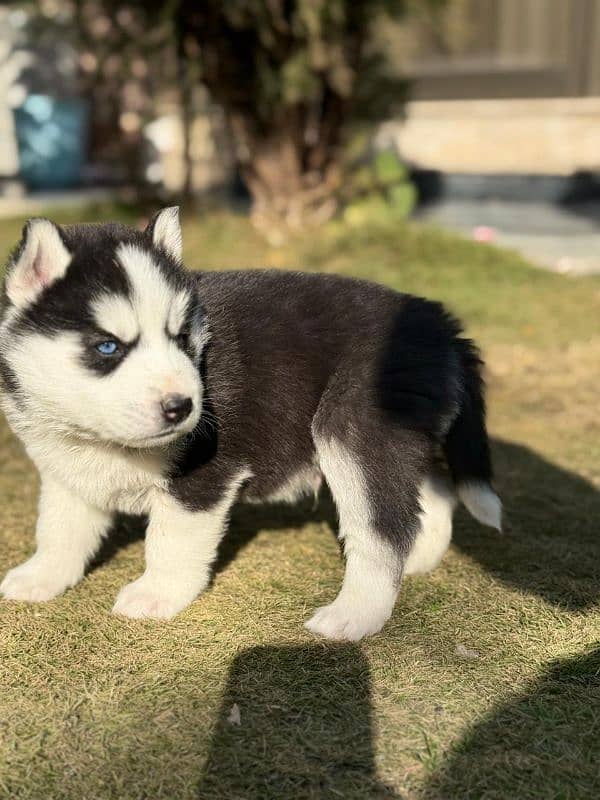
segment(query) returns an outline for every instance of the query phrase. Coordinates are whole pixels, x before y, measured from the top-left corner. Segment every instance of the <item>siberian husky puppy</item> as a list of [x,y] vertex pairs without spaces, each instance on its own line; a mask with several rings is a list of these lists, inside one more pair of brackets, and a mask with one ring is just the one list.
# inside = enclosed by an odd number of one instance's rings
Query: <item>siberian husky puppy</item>
[[[118,593],[113,612],[135,618],[170,618],[186,608],[206,588],[231,507],[237,501],[293,500],[327,482],[338,511],[347,564],[339,596],[305,623],[312,632],[331,638],[355,640],[380,630],[391,614],[403,575],[435,568],[449,544],[455,493],[479,522],[500,528],[501,504],[493,490],[479,357],[474,344],[461,336],[461,325],[438,304],[367,282],[332,276],[279,271],[187,272],[181,261],[181,231],[176,207],[159,211],[143,233],[120,224],[59,226],[46,219],[31,219],[7,268],[0,310],[0,375],[2,405],[9,423],[42,475],[35,555],[6,574],[0,590],[9,601],[48,601],[79,582],[117,512],[146,515],[145,572]],[[442,453],[449,478],[443,478],[435,464]]]

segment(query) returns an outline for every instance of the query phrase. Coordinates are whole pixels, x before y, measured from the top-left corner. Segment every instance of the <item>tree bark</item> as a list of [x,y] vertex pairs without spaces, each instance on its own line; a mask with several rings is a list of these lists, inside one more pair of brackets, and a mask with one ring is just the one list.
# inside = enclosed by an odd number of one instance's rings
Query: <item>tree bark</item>
[[283,240],[287,232],[297,231],[307,226],[318,224],[332,217],[337,208],[336,190],[339,183],[339,173],[333,149],[326,147],[321,132],[317,133],[315,144],[311,146],[304,141],[302,120],[299,114],[289,113],[286,118],[279,121],[268,134],[254,131],[254,121],[237,112],[232,112],[229,117],[237,146],[240,171],[252,198],[251,218],[255,226],[275,242]]

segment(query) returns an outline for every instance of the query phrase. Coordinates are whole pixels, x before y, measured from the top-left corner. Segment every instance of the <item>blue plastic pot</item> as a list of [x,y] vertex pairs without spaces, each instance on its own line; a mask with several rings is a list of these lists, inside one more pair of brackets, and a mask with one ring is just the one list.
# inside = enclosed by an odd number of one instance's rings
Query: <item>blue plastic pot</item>
[[34,189],[58,189],[76,186],[81,182],[82,168],[86,159],[88,127],[88,109],[85,101],[78,99],[59,100],[49,96],[32,94],[14,112],[15,125],[20,165],[21,177],[28,187]]

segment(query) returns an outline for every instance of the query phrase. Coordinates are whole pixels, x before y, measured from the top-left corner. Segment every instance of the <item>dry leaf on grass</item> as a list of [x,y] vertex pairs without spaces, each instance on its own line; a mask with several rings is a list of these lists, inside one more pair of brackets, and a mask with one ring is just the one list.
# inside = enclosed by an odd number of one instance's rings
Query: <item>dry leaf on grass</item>
[[226,720],[232,725],[241,726],[241,714],[240,709],[237,703],[234,703]]
[[455,649],[455,654],[463,658],[467,659],[474,660],[479,658],[479,654],[476,650],[469,649],[462,644],[458,643]]

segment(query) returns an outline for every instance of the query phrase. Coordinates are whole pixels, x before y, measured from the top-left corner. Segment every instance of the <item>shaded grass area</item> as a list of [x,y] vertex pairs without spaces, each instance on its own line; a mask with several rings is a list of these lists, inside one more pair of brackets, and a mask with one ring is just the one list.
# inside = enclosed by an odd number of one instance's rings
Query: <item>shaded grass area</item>
[[[600,637],[599,443],[597,415],[600,281],[571,279],[531,269],[515,255],[410,225],[355,231],[336,225],[275,251],[263,243],[241,216],[217,215],[185,222],[186,262],[197,268],[276,266],[359,275],[445,301],[466,321],[468,332],[480,341],[488,362],[490,418],[499,487],[507,508],[507,532],[501,537],[480,527],[461,512],[457,514],[453,549],[434,575],[405,580],[393,618],[379,636],[354,646],[317,642],[301,628],[314,607],[329,601],[339,588],[342,572],[331,506],[236,510],[211,590],[172,623],[132,622],[109,615],[117,589],[141,573],[143,548],[139,529],[121,525],[99,562],[80,586],[46,606],[0,603],[0,797],[13,798],[371,798],[597,798],[600,755],[598,641]],[[3,423],[0,427],[0,569],[4,571],[32,552],[37,481],[18,445]],[[135,222],[136,210],[99,207],[56,215],[65,222],[110,215]],[[21,221],[0,223],[0,249],[7,252],[17,239]],[[457,644],[477,654],[476,659],[457,654]]]
[[600,648],[553,662],[524,690],[509,697],[505,703],[477,722],[430,781],[429,796],[444,799],[451,797],[477,798],[483,796],[491,798],[517,797],[531,800],[541,797],[566,798],[593,797],[594,779],[597,783],[600,748],[597,741],[600,730]]

